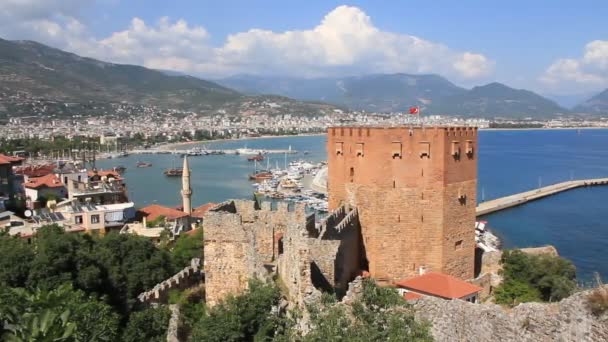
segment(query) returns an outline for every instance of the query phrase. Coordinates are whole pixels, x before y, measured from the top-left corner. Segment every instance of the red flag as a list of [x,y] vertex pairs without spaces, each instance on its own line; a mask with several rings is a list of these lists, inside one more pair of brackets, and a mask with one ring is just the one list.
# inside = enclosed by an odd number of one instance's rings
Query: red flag
[[412,115],[419,114],[419,107],[415,106],[417,107],[410,107],[409,110],[409,114],[414,114]]

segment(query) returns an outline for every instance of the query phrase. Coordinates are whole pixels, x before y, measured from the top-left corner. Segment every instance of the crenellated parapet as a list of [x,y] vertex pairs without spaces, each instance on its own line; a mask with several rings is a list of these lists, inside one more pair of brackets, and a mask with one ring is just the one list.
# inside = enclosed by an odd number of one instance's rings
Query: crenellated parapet
[[143,303],[149,304],[154,303],[167,303],[169,290],[176,289],[182,290],[200,282],[202,279],[203,275],[201,267],[201,260],[198,258],[192,258],[191,264],[169,278],[156,285],[150,290],[142,293],[138,295],[138,300]]

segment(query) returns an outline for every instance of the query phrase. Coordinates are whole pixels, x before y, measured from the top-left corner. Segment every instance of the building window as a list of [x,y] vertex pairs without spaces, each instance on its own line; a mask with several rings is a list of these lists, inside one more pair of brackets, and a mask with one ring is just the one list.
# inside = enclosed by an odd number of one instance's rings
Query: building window
[[344,155],[343,148],[343,142],[338,142],[336,143],[335,144],[335,151],[336,155]]
[[471,140],[467,140],[466,143],[466,149],[465,151],[468,158],[473,158],[474,152],[474,142]]
[[81,224],[83,223],[83,219],[81,215],[76,216],[74,217],[75,221],[75,224]]
[[460,146],[458,141],[453,141],[451,147],[451,155],[455,158],[453,159],[458,159],[460,156]]
[[355,172],[353,167],[351,167],[350,170],[350,181],[351,183],[354,182],[354,174]]
[[425,158],[423,157],[430,158],[430,142],[420,142],[419,146],[420,150],[420,158]]
[[400,142],[392,142],[391,154],[393,159],[399,158],[400,160],[402,157],[402,143]]
[[463,240],[459,240],[455,242],[454,248],[455,250],[459,250],[463,248]]
[[363,157],[364,155],[364,144],[362,143],[356,143],[356,156],[359,157]]
[[100,222],[100,215],[96,214],[97,215],[91,215],[91,222],[92,224],[96,224]]

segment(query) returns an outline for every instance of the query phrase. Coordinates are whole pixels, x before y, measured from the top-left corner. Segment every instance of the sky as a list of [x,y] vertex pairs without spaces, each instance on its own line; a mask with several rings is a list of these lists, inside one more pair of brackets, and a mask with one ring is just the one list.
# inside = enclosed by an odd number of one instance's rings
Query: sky
[[0,38],[33,40],[81,55],[111,62],[135,64],[158,69],[174,70],[205,78],[215,79],[238,74],[311,78],[386,73],[440,74],[458,85],[470,87],[496,81],[518,88],[530,89],[546,95],[569,95],[590,94],[608,88],[608,0],[563,0],[458,1],[368,1],[224,0],[0,0]]

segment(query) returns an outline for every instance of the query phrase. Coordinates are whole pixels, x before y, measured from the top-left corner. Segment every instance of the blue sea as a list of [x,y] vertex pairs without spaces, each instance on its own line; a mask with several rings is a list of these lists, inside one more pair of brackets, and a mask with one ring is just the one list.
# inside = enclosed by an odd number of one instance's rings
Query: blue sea
[[[608,177],[608,130],[590,129],[586,130],[483,130],[479,132],[478,199],[488,200],[547,185],[572,179]],[[505,248],[535,246],[550,244],[555,246],[561,255],[573,261],[576,266],[579,280],[590,281],[594,272],[599,272],[604,279],[608,278],[608,186],[573,190],[483,217],[488,222],[491,228],[502,240]],[[198,205],[210,202],[219,202],[232,198],[252,198],[253,190],[246,176],[254,170],[254,165],[243,156],[226,155],[193,157],[189,159],[192,176],[193,204]],[[181,166],[183,159],[170,155],[133,155],[125,158],[99,161],[98,168],[108,168],[119,165],[128,167],[125,174],[130,197],[139,207],[154,203],[172,206],[180,205],[181,179],[165,177],[162,172],[165,168]],[[209,148],[221,148],[230,149],[242,147],[272,149],[285,149],[290,147],[310,154],[283,155],[271,155],[269,163],[273,167],[295,159],[318,161],[325,160],[325,136],[300,136],[205,143]],[[149,168],[135,168],[136,161],[148,161],[154,165]]]

